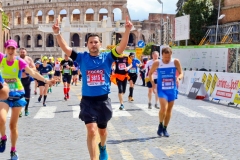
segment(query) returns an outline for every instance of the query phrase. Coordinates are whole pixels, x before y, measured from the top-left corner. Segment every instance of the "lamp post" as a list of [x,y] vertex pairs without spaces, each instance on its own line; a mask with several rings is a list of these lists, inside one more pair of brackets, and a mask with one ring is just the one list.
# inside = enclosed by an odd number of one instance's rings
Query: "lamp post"
[[160,19],[160,45],[161,47],[162,36],[161,32],[162,30],[162,26],[163,26],[161,22],[163,14],[163,2],[161,0],[157,0],[161,5],[162,3],[162,13]]
[[219,0],[218,13],[217,22],[216,31],[215,44],[216,45],[217,44],[217,40],[218,28],[218,24],[219,20],[220,20],[226,16],[224,14],[220,16],[219,17],[220,13],[221,1],[222,0]]

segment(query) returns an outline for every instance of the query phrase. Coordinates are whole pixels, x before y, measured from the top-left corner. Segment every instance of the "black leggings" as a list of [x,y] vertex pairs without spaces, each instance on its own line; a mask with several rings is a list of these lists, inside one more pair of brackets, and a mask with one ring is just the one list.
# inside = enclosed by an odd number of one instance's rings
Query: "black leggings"
[[21,82],[24,88],[25,93],[24,97],[29,99],[31,94],[31,82],[30,77],[25,77],[27,78],[21,78]]
[[117,84],[119,93],[123,93],[123,95],[126,91],[127,82],[127,78],[126,78],[122,81],[118,79],[116,79]]

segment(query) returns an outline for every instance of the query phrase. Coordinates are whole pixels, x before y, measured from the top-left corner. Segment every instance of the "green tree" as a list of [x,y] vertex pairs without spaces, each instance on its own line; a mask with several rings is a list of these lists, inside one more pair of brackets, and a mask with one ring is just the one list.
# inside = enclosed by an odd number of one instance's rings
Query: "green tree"
[[2,22],[3,28],[2,26],[3,29],[7,27],[4,26],[8,26],[9,22],[8,16],[4,13],[6,12],[2,12]]
[[182,13],[181,13],[184,3],[188,1],[189,0],[178,0],[177,4],[175,5],[177,6],[176,13],[177,11],[176,15],[177,17],[182,15]]
[[147,44],[146,45],[144,49],[143,54],[144,55],[150,55],[151,53],[151,46],[155,43],[151,42]]
[[201,40],[203,37],[205,33],[205,29],[208,24],[209,26],[209,21],[211,18],[213,14],[214,8],[212,1],[213,0],[188,0],[188,2],[185,2],[183,7],[181,11],[180,10],[181,15],[178,16],[186,15],[190,15],[190,37],[189,44],[198,45]]

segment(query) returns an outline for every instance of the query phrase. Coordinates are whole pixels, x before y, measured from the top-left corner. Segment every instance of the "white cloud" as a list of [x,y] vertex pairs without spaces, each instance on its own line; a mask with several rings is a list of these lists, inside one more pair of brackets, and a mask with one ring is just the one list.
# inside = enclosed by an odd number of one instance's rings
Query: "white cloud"
[[[161,4],[156,0],[128,0],[128,5],[127,5],[131,18],[131,19],[136,20],[141,20],[148,19],[148,14],[151,13],[162,13],[162,4]],[[163,13],[173,14],[177,13],[175,12],[176,8],[176,4],[178,0],[162,0],[163,4]]]

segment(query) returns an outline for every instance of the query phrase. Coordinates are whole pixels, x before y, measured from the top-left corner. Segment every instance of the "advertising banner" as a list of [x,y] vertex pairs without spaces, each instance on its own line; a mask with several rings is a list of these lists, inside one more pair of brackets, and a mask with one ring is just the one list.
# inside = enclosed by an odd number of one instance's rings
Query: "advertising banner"
[[[230,102],[233,102],[238,89],[239,79],[240,81],[240,76],[236,74],[232,73],[227,74],[221,73],[216,73],[214,78],[216,79],[214,80],[213,81],[211,87],[212,89],[209,93],[210,96],[214,98],[217,98],[222,100],[226,100]],[[212,91],[212,94],[211,92]]]
[[[233,73],[213,72],[192,71],[185,71],[184,74],[183,83],[180,83],[179,89],[179,93],[184,91],[188,93],[187,94],[190,92],[191,86],[192,86],[194,82],[202,82],[207,93],[209,97],[236,103],[240,104],[240,74]],[[188,79],[187,81],[185,80]]]

